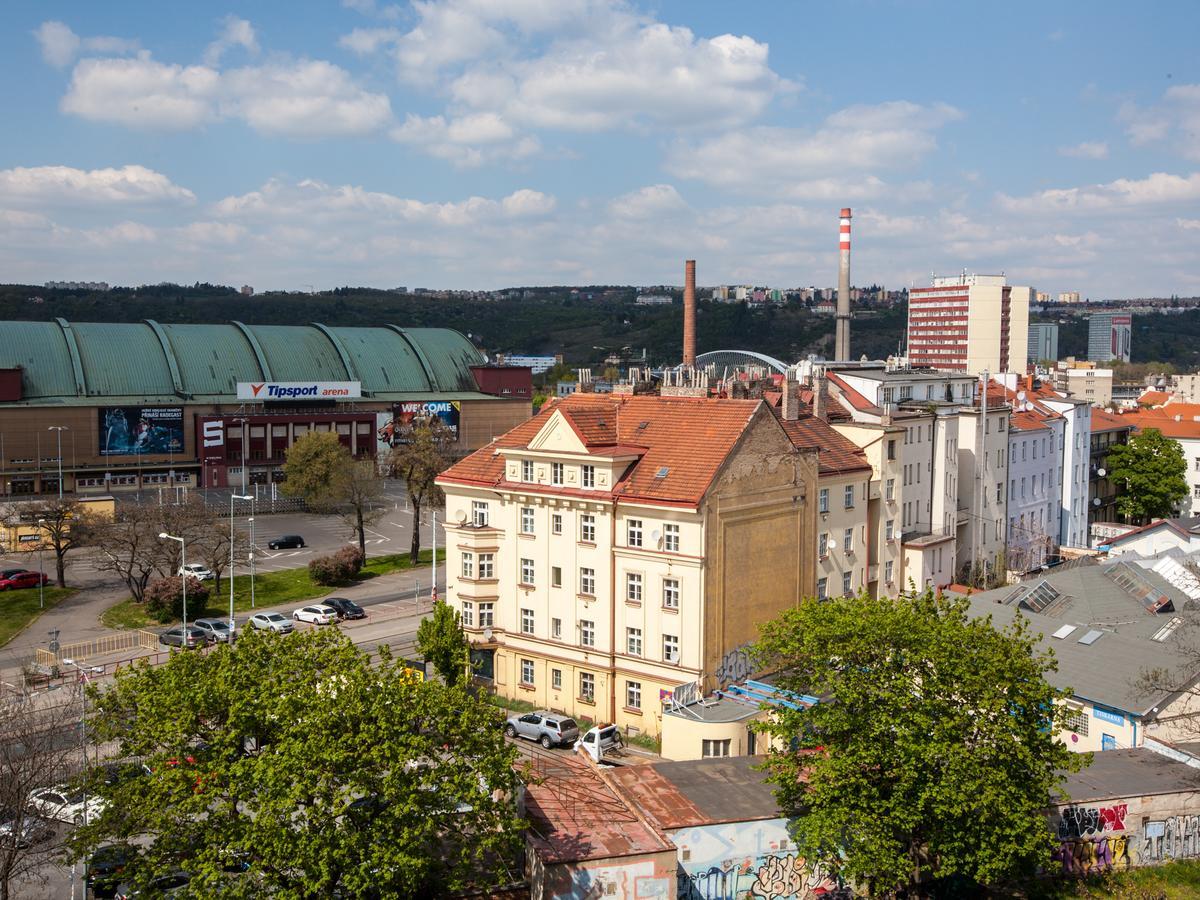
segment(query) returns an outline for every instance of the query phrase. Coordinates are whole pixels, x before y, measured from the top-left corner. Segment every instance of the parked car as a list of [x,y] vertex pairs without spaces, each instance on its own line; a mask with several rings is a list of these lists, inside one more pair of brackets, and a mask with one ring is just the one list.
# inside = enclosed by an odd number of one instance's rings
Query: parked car
[[257,613],[248,620],[251,626],[260,630],[268,630],[279,633],[291,633],[294,628],[293,622],[277,612]]
[[11,810],[0,810],[0,852],[15,848],[23,849],[50,838],[54,833],[54,827],[31,812],[27,812],[23,815]]
[[0,590],[11,590],[31,588],[36,587],[40,584],[44,585],[49,583],[49,579],[46,575],[30,571],[22,571],[5,578],[0,578]]
[[29,570],[21,568],[12,568],[8,569],[0,570],[0,580],[8,579],[16,575],[28,572]]
[[44,818],[71,823],[82,823],[85,819],[92,820],[101,815],[106,805],[102,798],[93,794],[85,797],[84,793],[69,785],[59,785],[54,787],[35,790],[29,796],[28,804],[31,809]]
[[306,544],[302,536],[294,534],[290,534],[281,536],[268,542],[268,547],[273,550],[284,549],[304,548]]
[[88,861],[87,868],[87,885],[91,888],[93,896],[99,898],[112,898],[118,891],[123,873],[126,867],[139,853],[138,849],[130,844],[118,843],[99,847]]
[[602,726],[594,726],[581,738],[575,742],[574,748],[577,752],[581,748],[591,756],[594,761],[599,762],[608,753],[618,751],[623,747],[624,741],[619,729],[614,723]]
[[193,625],[205,633],[205,637],[211,643],[228,642],[234,637],[227,620],[212,618],[202,618],[194,620]]
[[179,576],[190,576],[200,580],[210,580],[215,578],[215,573],[208,567],[200,563],[189,563],[178,570]]
[[183,626],[175,626],[159,634],[159,643],[167,646],[175,646],[183,648],[197,648],[208,643],[207,633],[194,625],[189,625],[185,634]]
[[116,900],[130,900],[135,897],[144,896],[156,897],[171,896],[182,891],[190,881],[190,876],[186,873],[178,870],[158,876],[150,880],[148,887],[145,891],[136,890],[129,884],[122,884],[118,886],[115,896]]
[[320,604],[335,609],[340,620],[354,620],[366,618],[366,611],[355,602],[346,598],[338,597],[330,597],[322,600]]
[[577,724],[572,718],[546,711],[538,711],[521,715],[515,715],[508,718],[504,730],[509,737],[522,737],[539,743],[547,749],[557,745],[572,744],[578,739],[580,734]]
[[318,625],[327,625],[335,622],[339,619],[336,610],[330,607],[322,605],[310,605],[294,611],[292,615],[293,620]]

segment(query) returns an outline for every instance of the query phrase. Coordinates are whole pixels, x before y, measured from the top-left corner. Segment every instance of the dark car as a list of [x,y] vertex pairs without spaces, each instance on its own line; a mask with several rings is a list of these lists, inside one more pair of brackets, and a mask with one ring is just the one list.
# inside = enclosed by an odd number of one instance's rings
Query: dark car
[[50,581],[46,575],[30,571],[23,571],[6,578],[0,578],[0,590],[12,590],[36,587],[40,584],[45,585]]
[[129,900],[134,897],[143,896],[159,897],[172,895],[178,892],[190,882],[190,876],[182,871],[176,871],[152,878],[146,891],[134,890],[131,885],[123,884],[118,886],[115,896],[118,900]]
[[199,628],[189,625],[185,636],[183,626],[176,626],[161,633],[159,637],[160,645],[173,646],[191,648],[201,647],[207,644],[208,640],[206,632]]
[[366,612],[356,603],[348,598],[336,597],[331,597],[320,600],[320,604],[334,609],[337,613],[339,620],[354,620],[366,618]]
[[8,579],[14,576],[30,571],[22,568],[12,568],[8,569],[0,570],[0,580]]
[[95,897],[110,898],[115,896],[120,885],[122,875],[129,862],[137,856],[138,849],[128,844],[112,844],[99,847],[89,861],[87,867],[88,873],[87,882]]
[[302,536],[288,533],[268,542],[268,547],[273,550],[284,549],[304,548],[306,545]]

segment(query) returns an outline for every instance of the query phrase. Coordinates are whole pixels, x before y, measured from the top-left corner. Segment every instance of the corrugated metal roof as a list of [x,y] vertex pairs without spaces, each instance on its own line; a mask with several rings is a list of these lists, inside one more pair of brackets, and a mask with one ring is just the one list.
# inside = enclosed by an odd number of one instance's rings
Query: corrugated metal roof
[[[401,331],[390,326],[323,329],[313,325],[246,325],[247,336],[236,324],[160,324],[157,330],[151,323],[70,323],[17,321],[0,323],[0,368],[23,368],[23,405],[201,401],[228,402],[235,398],[236,382],[269,379],[280,381],[362,381],[364,396],[410,400],[432,393],[446,399],[482,398],[469,367],[485,361],[482,353],[457,331],[430,328]],[[258,342],[268,371],[264,372],[250,338]],[[82,389],[77,385],[76,370],[82,377]],[[72,339],[79,352],[76,360],[71,344]]]

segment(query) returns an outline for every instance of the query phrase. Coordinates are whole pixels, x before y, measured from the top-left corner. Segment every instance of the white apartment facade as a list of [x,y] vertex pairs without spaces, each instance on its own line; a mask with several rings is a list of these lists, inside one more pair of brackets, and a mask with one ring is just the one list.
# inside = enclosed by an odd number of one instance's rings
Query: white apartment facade
[[1062,496],[1061,486],[1058,482],[1066,421],[1058,414],[1047,414],[1035,409],[1029,403],[1030,408],[1013,411],[1009,433],[1008,533],[1008,565],[1010,569],[1022,572],[1043,564],[1047,556],[1056,550],[1058,545],[1060,505]]
[[1005,276],[963,274],[958,276],[933,277],[931,287],[911,288],[909,293],[907,353],[912,365],[978,375],[1024,369],[1028,349],[1030,300],[1035,292],[1029,287],[1008,286]]
[[1034,394],[1038,402],[1062,416],[1064,420],[1062,439],[1061,470],[1057,477],[1061,490],[1058,542],[1060,546],[1085,548],[1089,546],[1088,515],[1091,444],[1091,406],[1084,400],[1059,396],[1044,386]]

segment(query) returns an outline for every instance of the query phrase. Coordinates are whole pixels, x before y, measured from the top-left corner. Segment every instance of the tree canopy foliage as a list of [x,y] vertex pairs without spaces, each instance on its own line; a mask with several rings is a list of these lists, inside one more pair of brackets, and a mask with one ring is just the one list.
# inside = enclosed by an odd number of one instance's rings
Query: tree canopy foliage
[[375,462],[369,459],[355,459],[333,432],[310,432],[297,440],[288,450],[284,467],[286,479],[282,488],[285,495],[303,498],[312,510],[337,515],[355,539],[364,558],[366,554],[366,529],[381,518],[386,509],[382,504],[384,485]]
[[1118,511],[1130,521],[1139,522],[1172,516],[1177,505],[1189,493],[1186,478],[1187,464],[1180,444],[1153,428],[1147,428],[1132,437],[1127,444],[1114,444],[1108,452],[1109,479],[1123,488],[1116,500]]
[[432,662],[439,675],[449,684],[457,684],[466,677],[469,648],[462,628],[461,615],[446,602],[435,602],[432,616],[424,618],[418,626],[416,641],[417,649],[425,660]]
[[[94,786],[109,803],[102,817],[74,833],[73,848],[78,854],[106,840],[147,839],[148,848],[125,872],[134,885],[144,887],[151,876],[182,867],[203,896],[310,898],[376,896],[431,897],[511,880],[508,864],[519,844],[521,823],[515,807],[515,750],[505,743],[491,707],[461,689],[418,680],[382,646],[377,665],[336,629],[282,636],[250,630],[232,647],[221,645],[206,654],[180,652],[158,668],[144,663],[120,670],[113,686],[92,688],[94,707],[90,725],[98,742],[116,741],[122,755],[146,763],[126,778]],[[243,860],[247,871],[231,876],[226,870],[231,859]]]
[[[393,474],[405,481],[410,502],[413,508],[413,520],[418,524],[421,520],[421,511],[426,506],[435,506],[441,502],[443,495],[435,480],[448,464],[447,448],[451,440],[451,432],[435,420],[432,424],[423,424],[413,429],[410,441],[395,447],[389,455],[388,464]],[[415,565],[418,561],[420,546],[420,527],[414,526],[410,549],[410,561]]]
[[1072,753],[1056,738],[1065,692],[1052,688],[1042,676],[1055,667],[1052,656],[1039,650],[1023,619],[1001,632],[987,620],[969,619],[967,602],[925,593],[913,598],[873,599],[865,595],[832,601],[807,600],[762,627],[755,655],[760,665],[777,671],[779,687],[821,698],[811,709],[776,707],[764,727],[772,742],[768,771],[782,809],[792,818],[798,854],[878,897],[939,879],[958,878],[983,885],[1048,864],[1053,843],[1042,814],[1065,770],[1077,770],[1088,761],[1086,755]]

